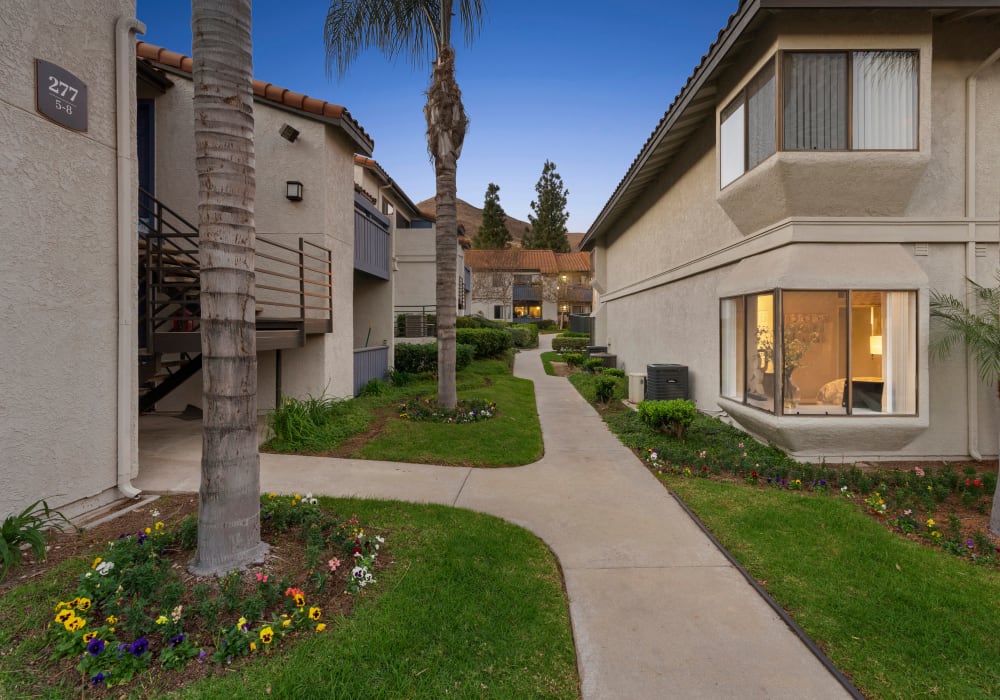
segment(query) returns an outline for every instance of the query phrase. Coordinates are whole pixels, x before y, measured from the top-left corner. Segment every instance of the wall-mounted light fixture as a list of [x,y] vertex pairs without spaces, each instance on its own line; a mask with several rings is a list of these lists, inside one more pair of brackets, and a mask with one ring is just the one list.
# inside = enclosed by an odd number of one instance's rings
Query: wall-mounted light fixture
[[280,128],[279,133],[281,136],[290,142],[294,142],[298,137],[300,133],[297,129],[286,123],[284,123]]
[[291,201],[301,201],[303,198],[303,184],[298,181],[286,181],[286,198]]
[[870,336],[870,354],[873,356],[877,355],[881,356],[883,353],[883,339],[881,335]]

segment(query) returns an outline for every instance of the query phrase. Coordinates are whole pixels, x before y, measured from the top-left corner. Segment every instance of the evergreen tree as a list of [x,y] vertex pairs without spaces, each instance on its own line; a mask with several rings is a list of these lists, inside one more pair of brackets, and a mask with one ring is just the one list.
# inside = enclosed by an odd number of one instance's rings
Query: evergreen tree
[[511,247],[512,237],[506,225],[506,214],[499,201],[499,186],[493,183],[489,183],[485,196],[483,211],[482,222],[473,240],[473,247],[477,249],[505,249]]
[[568,192],[563,183],[554,163],[546,160],[541,176],[535,187],[538,196],[536,201],[532,201],[531,205],[534,215],[529,214],[530,231],[522,240],[522,248],[550,249],[556,252],[571,252],[567,237],[566,223],[569,215],[566,209]]

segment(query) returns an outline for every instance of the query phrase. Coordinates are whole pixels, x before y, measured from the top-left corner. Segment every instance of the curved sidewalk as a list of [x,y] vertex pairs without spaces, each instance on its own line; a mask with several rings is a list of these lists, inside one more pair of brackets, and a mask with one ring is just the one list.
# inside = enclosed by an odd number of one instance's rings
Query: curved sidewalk
[[[509,469],[477,469],[356,460],[261,454],[261,484],[263,491],[311,491],[337,496],[360,496],[447,504],[493,514],[523,526],[540,536],[556,553],[564,572],[584,699],[735,698],[844,698],[850,696],[693,522],[639,460],[608,431],[600,417],[565,379],[545,375],[535,350],[518,354],[514,374],[534,381],[546,455],[535,464]],[[175,419],[144,419],[138,488],[159,492],[199,490],[200,446],[198,422],[180,436]]]

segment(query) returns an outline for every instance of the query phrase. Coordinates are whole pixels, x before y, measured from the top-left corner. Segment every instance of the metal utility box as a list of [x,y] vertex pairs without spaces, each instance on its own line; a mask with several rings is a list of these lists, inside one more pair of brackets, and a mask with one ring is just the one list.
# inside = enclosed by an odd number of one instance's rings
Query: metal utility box
[[628,378],[628,399],[630,403],[638,403],[645,399],[645,391],[646,375],[641,373],[629,373]]
[[649,364],[647,368],[647,375],[645,397],[649,400],[689,399],[689,375],[687,366],[675,364]]

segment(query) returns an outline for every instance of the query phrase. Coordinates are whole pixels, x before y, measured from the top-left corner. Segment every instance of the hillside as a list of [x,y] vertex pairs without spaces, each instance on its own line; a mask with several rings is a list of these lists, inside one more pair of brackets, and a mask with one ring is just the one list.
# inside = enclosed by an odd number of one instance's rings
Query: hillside
[[[459,198],[457,202],[457,218],[460,229],[464,228],[465,234],[471,242],[482,221],[482,209],[474,206]],[[519,220],[507,214],[507,226],[514,240],[514,246],[519,246],[522,237],[529,227],[528,222]],[[426,213],[433,215],[435,209],[433,197],[417,203],[417,208]],[[582,234],[575,234],[569,233],[568,239],[573,250],[578,250],[579,243],[582,238]]]

